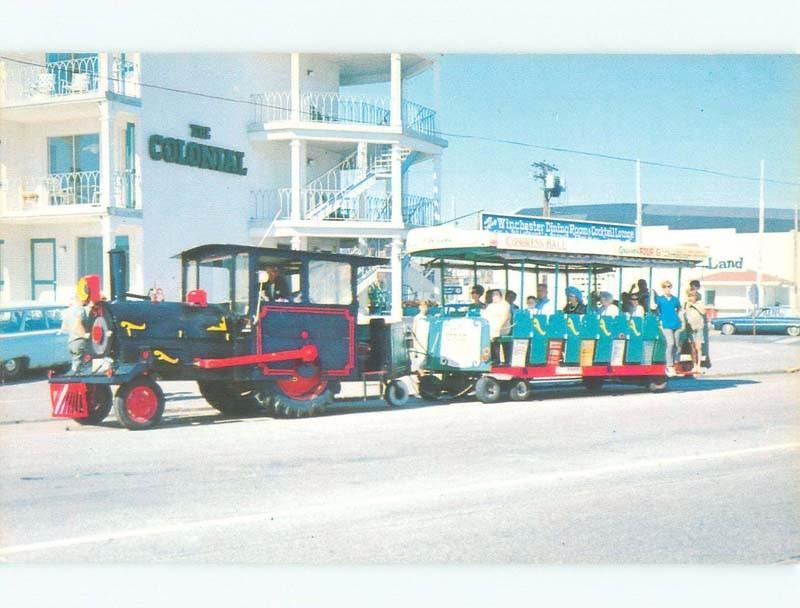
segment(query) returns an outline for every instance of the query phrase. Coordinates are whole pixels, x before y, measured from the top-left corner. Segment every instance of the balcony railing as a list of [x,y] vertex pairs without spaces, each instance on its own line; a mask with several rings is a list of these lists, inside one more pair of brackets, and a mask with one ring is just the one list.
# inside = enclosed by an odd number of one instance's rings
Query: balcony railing
[[[392,202],[390,193],[369,191],[348,198],[344,191],[305,188],[300,190],[301,204],[300,220],[319,221],[354,221],[391,222]],[[251,220],[261,222],[291,219],[291,188],[276,190],[263,190],[251,192]],[[413,195],[404,195],[402,211],[404,224],[411,226],[431,226],[439,223],[439,203],[437,199]]]
[[[391,102],[389,98],[376,96],[354,95],[345,95],[334,92],[303,93],[300,98],[299,121],[330,124],[349,124],[379,126],[389,126],[391,122]],[[252,117],[253,122],[261,124],[277,121],[287,121],[292,119],[291,98],[290,92],[272,92],[260,94],[254,94],[249,97],[253,107]],[[437,136],[436,113],[430,108],[405,100],[402,104],[402,120],[404,129],[428,136]]]
[[439,201],[436,199],[415,195],[407,194],[403,196],[403,220],[406,225],[422,227],[436,225],[440,223],[440,208]]
[[35,177],[26,177],[15,180],[9,180],[3,184],[4,212],[56,212],[91,208],[112,207],[134,209],[140,208],[139,199],[139,177],[132,171],[121,171],[113,174],[111,200],[107,202],[102,200],[100,170],[64,173]]
[[49,62],[44,66],[19,64],[6,61],[3,92],[0,99],[6,105],[46,99],[65,98],[71,96],[107,90],[120,95],[129,96],[138,96],[138,66],[121,55],[109,56],[108,75],[104,76],[99,55],[68,60]]

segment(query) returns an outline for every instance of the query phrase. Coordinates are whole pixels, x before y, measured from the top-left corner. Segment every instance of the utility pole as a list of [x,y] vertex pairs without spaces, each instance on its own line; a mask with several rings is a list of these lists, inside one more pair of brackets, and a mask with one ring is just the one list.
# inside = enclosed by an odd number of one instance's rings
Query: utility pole
[[550,199],[553,197],[558,197],[566,188],[565,184],[557,173],[558,169],[555,165],[543,161],[530,164],[536,170],[532,175],[533,179],[538,180],[542,182],[543,201],[543,216],[548,218],[551,216],[550,207]]
[[757,284],[759,299],[759,306],[764,306],[764,294],[762,286],[763,246],[765,222],[765,194],[764,183],[765,165],[764,160],[760,160],[760,167],[759,194],[759,204],[758,227],[759,234],[758,239],[758,259],[756,283]]
[[641,185],[641,165],[640,160],[636,159],[636,235],[637,241],[641,242],[642,238],[642,208]]

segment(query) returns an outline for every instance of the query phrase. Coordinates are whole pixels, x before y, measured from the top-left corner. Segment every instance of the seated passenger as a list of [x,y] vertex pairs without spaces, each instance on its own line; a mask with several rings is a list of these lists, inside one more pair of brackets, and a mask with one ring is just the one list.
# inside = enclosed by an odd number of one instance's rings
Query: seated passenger
[[[497,338],[510,334],[511,328],[511,309],[509,304],[503,297],[500,289],[490,290],[491,296],[491,303],[487,305],[482,314],[487,320],[489,324],[490,336],[492,343],[492,358],[495,363],[500,363],[500,343]],[[506,361],[508,361],[510,353],[510,344],[504,348]]]
[[611,293],[606,291],[601,291],[599,294],[599,298],[600,302],[597,311],[600,316],[619,316],[619,307],[613,303],[613,297]]
[[515,304],[517,296],[516,292],[507,289],[505,299],[509,304],[511,310],[512,318],[515,313],[519,310],[519,306]]
[[632,317],[643,317],[645,312],[644,308],[639,301],[639,294],[635,292],[629,295],[627,308],[624,310]]
[[585,314],[586,310],[586,306],[583,302],[583,296],[578,288],[570,286],[566,288],[565,292],[567,299],[567,303],[562,310],[567,314]]
[[548,286],[544,283],[537,284],[537,295],[535,299],[535,308],[536,314],[547,315],[551,315],[555,312],[553,303],[548,296]]
[[481,300],[481,298],[484,294],[484,287],[476,283],[471,289],[470,295],[471,301],[469,307],[469,311],[476,310],[482,310],[487,306]]

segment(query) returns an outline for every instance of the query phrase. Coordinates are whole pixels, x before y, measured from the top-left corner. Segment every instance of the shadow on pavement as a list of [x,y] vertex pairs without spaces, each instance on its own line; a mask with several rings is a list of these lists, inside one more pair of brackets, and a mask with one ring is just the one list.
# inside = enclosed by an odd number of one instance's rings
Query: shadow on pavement
[[[170,402],[192,399],[196,399],[200,396],[190,392],[176,392],[168,395],[165,414],[160,424],[148,432],[198,426],[231,424],[257,419],[265,422],[283,419],[260,415],[233,417],[227,417],[209,407],[207,413],[183,413],[179,410],[170,412]],[[475,397],[471,396],[428,402],[412,396],[406,405],[399,407],[390,406],[383,400],[377,397],[372,397],[364,401],[360,399],[337,400],[325,413],[313,418],[321,418],[362,413],[400,411],[460,404],[469,404],[482,405]],[[543,385],[535,386],[531,397],[526,403],[533,405],[540,402],[581,399],[591,400],[596,397],[650,393],[645,387],[634,385],[607,385],[597,394],[588,392],[582,385],[561,385]],[[664,394],[716,390],[745,385],[759,384],[757,380],[728,378],[713,378],[693,379],[688,378],[670,380],[670,387]],[[116,419],[111,418],[96,426],[119,429],[123,426]],[[501,407],[505,404],[515,404],[505,399],[500,404],[488,404],[484,407]]]

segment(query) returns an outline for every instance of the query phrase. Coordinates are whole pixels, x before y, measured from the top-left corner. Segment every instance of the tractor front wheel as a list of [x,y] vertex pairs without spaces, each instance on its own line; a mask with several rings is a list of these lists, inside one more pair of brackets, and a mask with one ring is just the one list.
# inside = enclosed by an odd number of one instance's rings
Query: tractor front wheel
[[152,428],[158,424],[163,414],[165,403],[163,392],[155,382],[145,377],[139,377],[128,383],[121,385],[116,394],[114,401],[114,405],[119,421],[127,428],[131,430],[142,430]]

